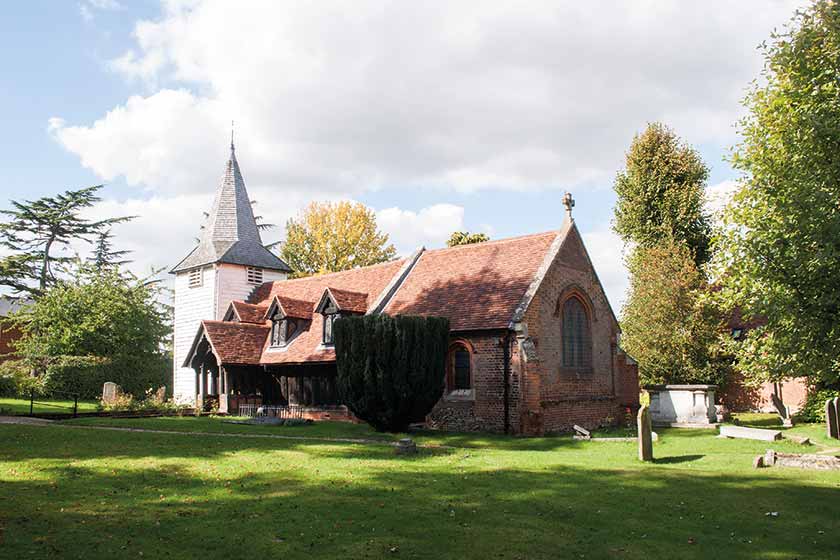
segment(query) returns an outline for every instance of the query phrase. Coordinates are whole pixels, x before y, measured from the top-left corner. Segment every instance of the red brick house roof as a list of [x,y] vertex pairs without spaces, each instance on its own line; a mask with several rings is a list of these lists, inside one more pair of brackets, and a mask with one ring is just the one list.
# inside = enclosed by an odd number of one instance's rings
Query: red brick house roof
[[[280,295],[275,295],[272,301],[277,303],[283,315],[286,317],[309,319],[312,315],[314,303],[310,301],[306,301],[292,298]],[[269,318],[264,316],[263,320]]]
[[[560,232],[556,231],[416,253],[410,257],[372,266],[305,278],[265,283],[255,290],[247,302],[233,302],[240,323],[205,321],[201,326],[222,364],[294,364],[335,361],[334,349],[323,345],[323,315],[316,310],[316,304],[328,294],[342,313],[361,314],[381,311],[393,315],[419,315],[448,317],[453,331],[490,330],[507,329],[528,304],[529,298],[568,232],[568,228]],[[287,317],[297,319],[297,330],[283,347],[272,347],[269,335],[271,322],[264,315],[274,300],[278,302]],[[257,310],[262,310],[262,319],[256,320]]]
[[202,329],[208,340],[215,355],[222,364],[241,365],[259,365],[262,352],[263,344],[267,337],[270,330],[270,326],[245,323],[241,323],[218,321],[202,321]]
[[515,310],[525,295],[558,232],[553,231],[544,233],[424,252],[404,282],[386,307],[385,312],[391,315],[416,315],[449,317],[452,331],[498,329],[507,328]]
[[261,306],[240,301],[231,301],[231,311],[237,317],[240,322],[247,323],[255,323],[260,324],[264,323],[267,307]]

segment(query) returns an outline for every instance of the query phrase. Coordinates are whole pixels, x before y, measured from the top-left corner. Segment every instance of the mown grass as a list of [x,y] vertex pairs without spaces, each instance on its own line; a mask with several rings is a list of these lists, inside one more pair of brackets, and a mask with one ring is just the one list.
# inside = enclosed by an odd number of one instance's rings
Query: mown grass
[[[213,432],[277,434],[390,439],[398,436],[375,434],[363,425],[328,423],[289,428],[224,424],[218,418],[88,419],[72,421],[79,428],[0,425],[0,557],[134,558],[523,558],[830,558],[840,556],[840,473],[778,469],[752,470],[751,459],[769,446],[780,451],[803,451],[802,447],[786,441],[772,443],[716,438],[714,431],[661,429],[653,464],[639,463],[635,443],[574,441],[567,436],[526,439],[484,435],[427,433],[413,435],[418,442],[452,446],[422,449],[418,457],[397,457],[389,445],[212,436]],[[94,430],[81,427],[93,423],[211,433],[207,436]]]
[[[33,407],[33,414],[67,414],[73,412],[74,400],[61,400],[41,398],[36,398]],[[30,399],[6,398],[0,398],[0,414],[17,415],[28,415],[30,412]],[[99,404],[97,401],[78,401],[78,412],[95,412]]]

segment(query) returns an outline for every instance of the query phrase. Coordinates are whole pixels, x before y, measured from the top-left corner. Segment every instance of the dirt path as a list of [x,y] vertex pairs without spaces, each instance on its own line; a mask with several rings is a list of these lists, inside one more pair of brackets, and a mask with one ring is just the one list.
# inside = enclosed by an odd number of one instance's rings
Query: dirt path
[[[274,439],[298,441],[315,441],[331,443],[343,443],[388,446],[395,447],[398,443],[394,441],[360,438],[336,438],[320,436],[301,436],[270,434],[251,434],[168,430],[107,426],[72,425],[36,418],[8,416],[0,416],[0,424],[20,424],[24,425],[60,427],[66,429],[91,430],[103,430],[125,432],[147,433],[173,435],[223,437],[259,439]],[[417,444],[417,447],[428,448],[451,448],[447,446],[424,444]]]
[[54,421],[40,418],[17,416],[0,416],[0,424],[8,424],[31,425],[37,425],[41,426],[50,424]]

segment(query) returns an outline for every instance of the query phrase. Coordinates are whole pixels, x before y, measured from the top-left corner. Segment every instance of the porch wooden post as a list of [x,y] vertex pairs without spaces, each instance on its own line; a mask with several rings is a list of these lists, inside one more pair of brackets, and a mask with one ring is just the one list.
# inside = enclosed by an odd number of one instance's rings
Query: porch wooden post
[[203,361],[200,366],[198,375],[199,387],[198,397],[196,407],[202,411],[206,397],[206,375],[205,366]]
[[229,394],[229,376],[227,368],[222,368],[222,393]]

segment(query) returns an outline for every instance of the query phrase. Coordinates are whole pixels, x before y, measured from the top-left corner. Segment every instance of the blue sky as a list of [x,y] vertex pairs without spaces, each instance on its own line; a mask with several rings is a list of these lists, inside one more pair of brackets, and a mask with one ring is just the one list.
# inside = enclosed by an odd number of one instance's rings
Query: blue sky
[[791,17],[797,2],[662,2],[510,5],[493,2],[415,5],[375,2],[336,3],[224,2],[220,0],[152,1],[82,0],[78,2],[33,1],[8,5],[0,22],[0,105],[7,139],[0,160],[5,176],[0,199],[31,198],[91,184],[106,182],[104,201],[93,214],[141,214],[141,218],[116,230],[118,244],[133,250],[138,270],[174,264],[188,251],[224,164],[231,118],[237,121],[237,153],[258,212],[280,225],[310,200],[354,199],[373,207],[401,252],[420,244],[437,247],[452,229],[484,231],[497,238],[557,228],[562,220],[561,194],[570,189],[576,198],[575,216],[613,304],[619,307],[626,285],[620,243],[608,229],[615,197],[610,186],[633,134],[653,120],[663,120],[700,151],[711,170],[709,190],[726,193],[735,175],[722,158],[737,139],[733,125],[741,112],[738,101],[762,64],[754,46]]

